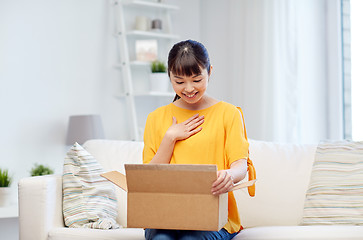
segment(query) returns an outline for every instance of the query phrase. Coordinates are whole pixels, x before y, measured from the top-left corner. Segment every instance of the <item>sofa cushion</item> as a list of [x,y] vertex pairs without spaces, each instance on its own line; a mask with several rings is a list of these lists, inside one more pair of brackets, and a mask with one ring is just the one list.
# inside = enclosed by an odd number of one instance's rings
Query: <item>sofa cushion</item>
[[344,240],[363,240],[363,228],[360,226],[345,226],[339,225],[341,226],[279,226],[259,227],[244,229],[232,240],[292,240],[290,239],[299,240]]
[[48,235],[48,240],[103,240],[107,239],[108,240],[118,240],[122,239],[133,240],[144,240],[144,230],[142,229],[123,228],[117,229],[104,230],[98,229],[73,228],[72,228],[53,228]]
[[311,180],[308,191],[307,191],[302,224],[352,224],[363,225],[363,142],[339,141],[341,142],[330,142],[318,144],[311,176]]
[[104,172],[101,166],[94,157],[85,150],[77,143],[75,143],[67,154],[64,161],[63,178],[63,210],[65,225],[71,227],[82,227],[106,229],[117,228],[116,220],[117,212],[117,205],[114,187],[115,186],[99,175]]
[[304,206],[305,194],[309,183],[310,175],[315,153],[316,145],[305,145],[277,143],[249,140],[250,144],[250,157],[253,162],[256,169],[256,193],[255,197],[250,197],[246,189],[239,190],[234,192],[235,197],[237,202],[242,225],[245,227],[282,225],[298,225],[301,220]]
[[124,173],[124,164],[126,163],[139,164],[137,163],[143,164],[142,160],[143,142],[131,141],[109,140],[100,140],[96,139],[94,140],[89,140],[83,144],[84,149],[86,150],[96,158],[101,165],[105,171],[109,171],[116,170]]

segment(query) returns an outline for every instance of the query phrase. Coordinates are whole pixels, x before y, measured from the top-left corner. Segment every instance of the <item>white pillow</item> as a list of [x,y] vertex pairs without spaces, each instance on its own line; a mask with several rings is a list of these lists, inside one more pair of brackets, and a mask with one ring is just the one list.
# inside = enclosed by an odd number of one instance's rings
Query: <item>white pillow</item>
[[77,143],[75,143],[65,157],[63,172],[63,210],[65,225],[69,227],[79,227],[105,229],[118,228],[118,224],[116,223],[117,209],[117,202],[114,187],[111,183],[99,175],[104,172],[101,166],[94,157],[85,150]]
[[303,225],[340,224],[359,225],[363,225],[363,142],[356,142],[343,141],[339,142],[334,142],[322,143],[318,146],[312,171],[310,184],[306,196],[302,222]]
[[250,148],[250,157],[256,169],[256,175],[257,179],[256,186],[256,193],[255,197],[250,197],[246,189],[242,189],[234,192],[240,215],[242,226],[246,228],[260,226],[289,225],[298,225],[301,221],[304,204],[306,190],[309,184],[309,179],[314,158],[316,145],[307,145],[280,143],[253,140],[249,138]]

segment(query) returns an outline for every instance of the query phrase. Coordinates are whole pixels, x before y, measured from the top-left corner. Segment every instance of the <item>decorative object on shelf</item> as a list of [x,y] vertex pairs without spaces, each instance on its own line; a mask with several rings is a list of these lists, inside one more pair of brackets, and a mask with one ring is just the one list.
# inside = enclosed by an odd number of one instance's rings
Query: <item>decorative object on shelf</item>
[[135,20],[135,24],[134,29],[140,31],[146,31],[148,30],[149,20],[146,16],[136,16]]
[[150,85],[150,87],[151,92],[168,92],[169,84],[169,77],[167,73],[167,68],[165,64],[163,62],[156,60],[151,63]]
[[54,171],[52,169],[47,166],[45,166],[41,164],[35,164],[33,168],[31,169],[30,173],[33,178],[33,176],[37,176],[50,175],[54,173]]
[[136,60],[139,61],[144,61],[151,62],[156,60],[157,58],[157,40],[153,39],[149,40],[136,40],[135,42],[136,56]]
[[100,115],[73,115],[75,116],[70,116],[69,120],[67,136],[66,143],[68,146],[72,145],[76,142],[82,144],[86,141],[90,139],[104,139],[104,132]]
[[156,31],[161,31],[162,29],[162,21],[159,19],[154,19],[153,21],[152,19],[151,26],[151,30]]
[[0,168],[0,207],[6,206],[9,205],[11,196],[11,191],[10,187],[12,180],[12,178],[9,174],[7,169],[4,169],[4,170]]
[[161,61],[157,60],[155,61],[153,61],[151,65],[151,72],[154,73],[166,73],[167,71],[167,69],[165,63]]

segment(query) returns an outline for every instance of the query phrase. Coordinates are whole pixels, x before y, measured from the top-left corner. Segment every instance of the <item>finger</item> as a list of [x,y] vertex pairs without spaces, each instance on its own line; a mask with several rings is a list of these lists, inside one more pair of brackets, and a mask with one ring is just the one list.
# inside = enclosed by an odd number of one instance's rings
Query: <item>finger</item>
[[212,191],[212,194],[217,195],[218,195],[222,194],[227,193],[231,190],[232,186],[232,185],[228,183],[229,184],[227,184],[221,188],[217,190]]
[[199,114],[196,114],[194,115],[182,123],[186,124],[190,123],[190,122],[199,117]]
[[221,193],[228,192],[233,185],[233,182],[231,177],[226,171],[223,179],[220,183],[220,184],[213,186],[212,191],[213,192],[217,192]]
[[189,132],[189,136],[188,137],[192,136],[196,134],[202,130],[202,127],[198,128],[197,128]]
[[217,189],[212,189],[212,194],[217,195],[225,193],[227,193],[232,189],[233,185],[231,182],[227,182],[226,185],[223,186]]
[[225,171],[218,171],[217,176],[217,180],[212,184],[212,188],[214,188],[222,183],[225,177],[226,173]]
[[203,115],[201,116],[198,115],[198,116],[192,119],[190,119],[190,121],[188,121],[189,119],[187,121],[189,122],[187,123],[185,124],[188,125],[193,124],[202,120],[204,120],[204,116]]
[[185,124],[187,126],[191,129],[193,129],[197,127],[203,123],[204,121],[204,116],[199,116],[201,117],[196,118]]
[[172,117],[172,125],[178,124],[177,123],[177,119],[174,117]]
[[225,171],[225,173],[223,177],[223,180],[219,183],[221,184],[216,185],[212,188],[212,192],[215,194],[217,194],[224,193],[229,191],[233,185],[232,179],[230,175]]
[[189,130],[191,130],[195,129],[200,126],[200,125],[204,123],[204,119],[200,119],[200,120],[190,125],[189,124],[189,128],[188,126]]

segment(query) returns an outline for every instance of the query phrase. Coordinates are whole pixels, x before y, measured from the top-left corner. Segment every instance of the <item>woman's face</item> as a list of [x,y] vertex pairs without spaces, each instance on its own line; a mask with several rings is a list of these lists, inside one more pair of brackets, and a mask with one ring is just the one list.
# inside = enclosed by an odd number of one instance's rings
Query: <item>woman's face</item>
[[170,71],[170,78],[172,86],[176,94],[180,96],[182,101],[188,104],[195,104],[199,102],[203,97],[206,91],[208,85],[209,75],[206,69],[201,69],[201,73],[196,75],[188,76],[184,76],[176,75]]

